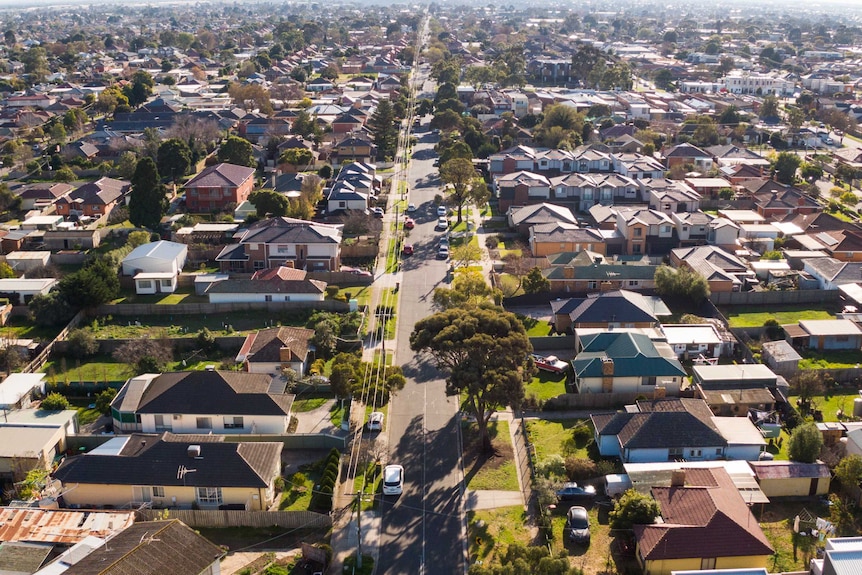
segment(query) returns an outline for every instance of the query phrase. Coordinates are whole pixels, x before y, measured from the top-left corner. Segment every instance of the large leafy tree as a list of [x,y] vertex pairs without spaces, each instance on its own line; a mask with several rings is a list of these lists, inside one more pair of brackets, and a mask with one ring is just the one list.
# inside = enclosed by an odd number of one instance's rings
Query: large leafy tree
[[167,140],[160,144],[157,154],[157,164],[158,172],[161,176],[169,178],[172,182],[178,182],[181,178],[187,174],[191,166],[191,150],[186,142],[176,138],[172,138]]
[[651,524],[659,514],[659,507],[656,501],[648,495],[639,492],[633,489],[629,489],[624,493],[616,504],[610,514],[610,523],[612,528],[617,529],[629,529],[636,524]]
[[301,147],[285,149],[279,158],[280,162],[292,165],[295,169],[299,169],[300,166],[306,167],[314,161],[314,156],[311,150]]
[[441,287],[434,289],[433,304],[440,309],[448,309],[461,308],[469,306],[476,306],[490,301],[493,291],[480,272],[466,269],[457,271],[453,280],[451,288]]
[[120,287],[117,268],[108,259],[100,259],[92,260],[79,270],[62,278],[58,284],[57,289],[65,300],[74,308],[93,308],[105,303],[117,297]]
[[772,166],[772,171],[779,182],[792,185],[795,182],[797,170],[803,161],[797,154],[788,152],[782,152],[778,154]]
[[256,163],[254,157],[252,145],[248,140],[237,136],[229,136],[223,143],[219,149],[218,154],[219,161],[248,167],[255,167]]
[[255,207],[258,216],[263,217],[268,214],[274,217],[280,217],[286,215],[290,206],[287,198],[283,195],[272,190],[265,189],[254,192],[249,196],[249,200]]
[[696,303],[700,302],[709,297],[710,293],[709,285],[705,278],[690,268],[684,267],[676,269],[662,265],[656,271],[654,277],[657,292],[662,296],[681,297]]
[[788,445],[788,455],[791,461],[807,463],[812,463],[816,461],[819,456],[823,443],[823,438],[815,423],[811,422],[797,427],[792,432]]
[[368,121],[368,125],[373,137],[373,140],[377,148],[377,158],[382,159],[394,157],[397,145],[398,131],[396,124],[395,112],[392,103],[387,100],[381,100],[376,109]]
[[128,101],[131,106],[137,106],[146,102],[149,97],[152,93],[153,88],[155,84],[154,80],[150,74],[143,70],[139,70],[132,75],[131,83],[125,86],[122,93],[127,97]]
[[533,374],[527,360],[532,348],[524,327],[515,315],[494,307],[460,307],[440,312],[419,321],[410,336],[410,345],[413,352],[428,351],[441,371],[447,374],[446,389],[448,395],[465,395],[467,408],[475,416],[484,451],[493,451],[488,429],[488,421],[496,409],[506,405],[519,406],[524,397],[524,384]]
[[530,294],[545,292],[550,291],[551,286],[549,280],[543,275],[541,270],[537,267],[533,267],[523,279],[522,283],[525,293]]
[[159,173],[155,163],[150,157],[140,159],[131,180],[132,189],[130,194],[129,211],[129,218],[133,225],[153,229],[158,225],[166,212],[167,206],[166,192],[164,187],[161,183]]
[[478,185],[481,181],[471,160],[466,158],[455,158],[443,164],[440,169],[440,178],[447,185],[448,197],[448,202],[457,209],[457,223],[461,222],[463,218],[462,212],[464,204],[471,200],[480,205],[487,201],[487,186]]

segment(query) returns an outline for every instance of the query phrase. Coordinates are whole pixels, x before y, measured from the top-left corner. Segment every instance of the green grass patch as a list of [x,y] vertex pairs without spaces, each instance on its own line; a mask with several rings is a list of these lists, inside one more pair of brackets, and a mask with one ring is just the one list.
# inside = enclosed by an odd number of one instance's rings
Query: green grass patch
[[351,299],[356,299],[359,306],[364,307],[369,305],[371,290],[371,286],[351,286],[339,288],[337,297],[345,299],[348,301]]
[[46,363],[42,370],[48,374],[48,381],[52,384],[62,384],[71,385],[84,382],[109,382],[124,381],[132,375],[132,369],[126,364],[117,362],[107,355],[97,355],[83,362],[63,357],[53,359]]
[[360,498],[361,502],[361,507],[363,511],[373,510],[376,507],[377,501],[375,494],[382,491],[382,468],[379,462],[371,461],[364,466],[364,473],[360,472],[354,477],[353,492],[361,494]]
[[396,271],[396,267],[400,259],[400,255],[399,250],[396,249],[397,245],[397,239],[394,237],[390,237],[388,241],[386,255],[386,272],[391,273]]
[[736,307],[725,310],[724,314],[727,318],[731,327],[739,328],[750,327],[762,327],[767,320],[774,319],[781,324],[794,324],[801,320],[811,320],[834,319],[834,314],[820,309],[812,309],[806,306],[794,306],[772,309],[767,306],[753,306],[751,307]]
[[[817,396],[811,399],[812,410],[817,410],[821,412],[823,417],[823,421],[832,422],[841,421],[852,415],[854,402],[854,398],[859,397],[857,389],[840,389],[837,393],[825,395]],[[791,405],[796,406],[799,399],[798,395],[787,398]],[[842,412],[843,416],[839,419],[838,414],[839,410]]]
[[350,405],[345,401],[343,402],[339,400],[335,402],[335,403],[330,410],[330,421],[334,427],[339,428],[343,419],[346,409],[341,404]]
[[508,223],[504,220],[487,220],[482,223],[482,227],[486,230],[501,230],[508,229]]
[[567,376],[565,373],[561,374],[556,374],[544,371],[539,371],[525,387],[525,396],[530,403],[535,399],[539,403],[562,394],[566,393],[566,386]]
[[862,360],[862,352],[855,350],[831,350],[825,351],[805,350],[801,352],[803,359],[799,361],[798,369],[802,370],[815,369],[841,369],[858,367]]
[[292,406],[292,411],[295,413],[302,413],[311,411],[319,408],[323,406],[329,398],[325,397],[309,397],[295,400]]
[[28,318],[23,316],[11,316],[5,325],[0,328],[0,332],[5,338],[14,339],[32,339],[47,342],[53,340],[59,333],[64,326],[40,326]]
[[304,327],[310,315],[309,309],[292,313],[273,314],[265,311],[249,311],[227,314],[196,314],[174,315],[170,314],[147,316],[109,316],[101,318],[90,326],[97,339],[135,339],[149,335],[150,328],[160,328],[167,337],[196,337],[198,332],[205,327],[218,336],[225,335],[240,335],[268,327],[285,326]]
[[93,423],[99,419],[103,414],[94,407],[89,407],[95,403],[95,394],[91,397],[67,397],[73,408],[77,410],[79,425],[83,426]]
[[789,434],[782,428],[779,438],[772,439],[768,439],[767,442],[766,450],[773,455],[774,460],[781,460],[786,461],[790,459],[787,451],[789,442]]
[[516,314],[518,318],[524,325],[529,337],[540,337],[552,335],[552,328],[550,323],[545,320],[541,320],[520,314]]
[[473,490],[495,490],[520,491],[508,422],[504,421],[492,421],[487,424],[495,454],[490,456],[481,450],[481,441],[476,424],[472,423],[463,424],[464,457],[467,488]]
[[502,291],[506,296],[511,297],[524,294],[523,288],[519,284],[518,279],[514,276],[507,273],[503,273],[498,276],[500,281]]
[[192,288],[182,288],[173,293],[163,294],[137,294],[132,290],[123,290],[121,296],[109,303],[117,304],[140,304],[173,305],[181,303],[206,303],[210,300],[205,296],[197,296]]
[[573,428],[584,425],[588,426],[592,435],[593,430],[590,421],[586,419],[574,419],[560,420],[542,419],[527,421],[526,426],[530,443],[534,446],[537,462],[541,463],[551,455],[560,455],[565,458],[570,455],[580,458],[588,458],[587,443],[576,443],[573,438]]
[[467,515],[468,523],[468,536],[470,564],[479,562],[485,566],[499,561],[509,545],[516,543],[528,546],[531,542],[531,536],[523,506],[513,506],[487,510],[469,511]]

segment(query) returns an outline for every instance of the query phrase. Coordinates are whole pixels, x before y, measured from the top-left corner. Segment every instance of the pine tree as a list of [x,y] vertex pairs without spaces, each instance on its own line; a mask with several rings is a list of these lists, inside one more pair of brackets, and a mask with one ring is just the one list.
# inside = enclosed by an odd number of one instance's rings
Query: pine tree
[[155,163],[150,157],[145,157],[138,162],[134,174],[131,179],[132,188],[129,205],[129,218],[133,225],[153,229],[159,224],[167,209],[167,203],[164,186],[161,184],[159,174]]
[[381,160],[394,157],[397,144],[398,132],[394,110],[392,104],[387,100],[381,100],[368,122],[369,127],[373,136],[373,140],[377,148],[377,158]]

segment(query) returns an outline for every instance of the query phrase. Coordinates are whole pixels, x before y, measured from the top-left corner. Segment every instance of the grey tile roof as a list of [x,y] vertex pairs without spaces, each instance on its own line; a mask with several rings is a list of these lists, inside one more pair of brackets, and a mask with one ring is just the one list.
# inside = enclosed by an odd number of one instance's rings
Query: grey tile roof
[[663,303],[660,307],[656,306],[661,300],[656,301],[637,293],[624,290],[608,292],[596,297],[590,297],[585,300],[569,314],[573,323],[604,323],[613,322],[626,323],[657,322],[657,312],[664,314],[667,310]]

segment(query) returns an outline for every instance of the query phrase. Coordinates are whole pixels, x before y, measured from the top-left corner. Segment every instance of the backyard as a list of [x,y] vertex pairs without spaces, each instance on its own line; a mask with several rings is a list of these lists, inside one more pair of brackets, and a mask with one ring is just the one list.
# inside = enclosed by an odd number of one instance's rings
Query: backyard
[[774,319],[781,325],[790,324],[795,324],[800,320],[811,320],[834,319],[834,313],[821,309],[813,309],[807,306],[784,306],[777,308],[772,308],[768,306],[740,306],[736,307],[721,309],[728,320],[731,328],[762,327],[767,320]]
[[588,449],[589,440],[576,441],[573,436],[576,427],[586,426],[589,431],[589,437],[592,437],[592,426],[588,419],[565,419],[561,420],[543,419],[531,419],[526,422],[528,439],[535,449],[536,460],[539,465],[550,456],[556,454],[566,457],[570,455],[579,458],[589,458]]
[[540,371],[525,386],[525,397],[527,401],[527,405],[531,407],[534,405],[538,407],[541,403],[559,395],[566,393],[567,373],[557,374],[544,371]]
[[147,316],[108,316],[100,318],[89,326],[97,339],[135,339],[148,335],[153,328],[157,328],[167,337],[195,337],[199,331],[205,327],[212,331],[216,336],[231,335],[239,335],[263,328],[277,326],[287,326],[304,327],[310,315],[311,310],[303,310],[293,313],[283,313],[275,314],[264,311],[248,311],[230,314],[192,314],[176,315],[170,314]]

